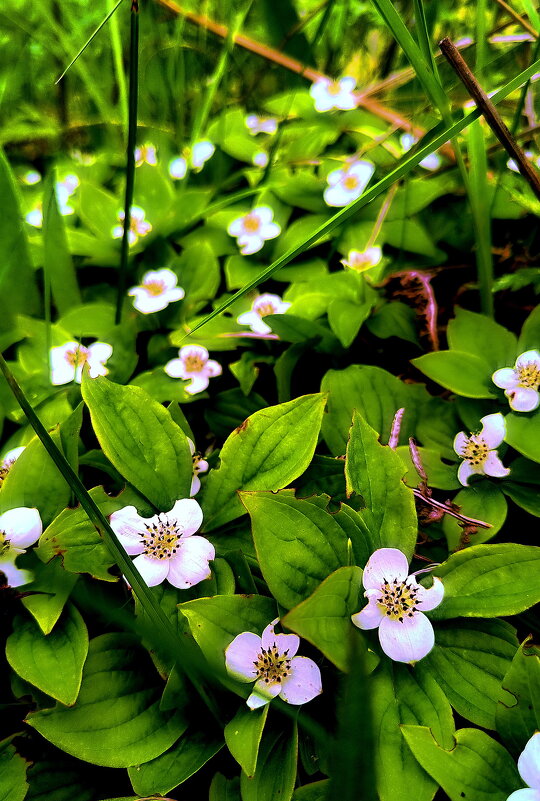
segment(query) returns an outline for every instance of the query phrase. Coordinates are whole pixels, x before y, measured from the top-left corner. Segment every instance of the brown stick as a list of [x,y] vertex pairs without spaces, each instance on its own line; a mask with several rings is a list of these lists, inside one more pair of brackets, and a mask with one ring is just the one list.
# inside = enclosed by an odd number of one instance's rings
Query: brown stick
[[540,176],[532,166],[519,145],[505,124],[500,114],[483,89],[459,52],[450,39],[446,37],[439,43],[439,47],[454,70],[481,111],[485,119],[507,152],[515,160],[521,174],[528,182],[537,198],[540,199]]
[[510,5],[503,0],[496,0],[497,3],[519,24],[535,38],[535,39],[539,37],[539,33],[530,25],[530,23],[513,10]]

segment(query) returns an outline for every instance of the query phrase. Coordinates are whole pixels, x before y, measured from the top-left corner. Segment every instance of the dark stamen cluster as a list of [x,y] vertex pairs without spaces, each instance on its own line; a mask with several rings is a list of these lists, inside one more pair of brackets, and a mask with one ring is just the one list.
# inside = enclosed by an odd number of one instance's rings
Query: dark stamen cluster
[[180,546],[180,542],[182,533],[182,528],[175,524],[169,521],[165,515],[160,515],[158,523],[147,524],[146,529],[146,533],[143,535],[145,548],[143,554],[159,559],[170,558],[176,554]]
[[262,679],[266,684],[275,683],[281,683],[287,676],[291,675],[291,658],[288,657],[288,649],[281,655],[275,643],[268,649],[261,648],[261,651],[254,663],[258,674],[258,679]]
[[377,599],[378,603],[385,607],[385,613],[389,618],[403,622],[405,617],[413,617],[415,612],[419,611],[416,606],[422,602],[417,599],[418,589],[404,582],[400,582],[395,578],[391,584],[385,579],[381,588],[382,592],[382,596]]

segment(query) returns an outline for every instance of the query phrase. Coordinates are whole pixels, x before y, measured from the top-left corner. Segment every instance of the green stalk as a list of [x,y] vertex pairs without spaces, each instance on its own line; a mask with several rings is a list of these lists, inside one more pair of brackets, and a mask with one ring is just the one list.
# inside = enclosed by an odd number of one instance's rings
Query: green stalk
[[[118,16],[114,13],[119,4],[124,0],[118,0],[110,10],[108,18],[110,17],[110,35],[112,54],[115,73],[119,96],[119,104],[121,116],[124,126],[128,126],[128,90],[123,65],[123,55]],[[115,0],[108,0],[109,5]]]
[[116,307],[115,322],[117,326],[121,321],[122,309],[127,282],[127,272],[129,256],[129,236],[131,221],[131,209],[133,198],[135,171],[135,153],[137,126],[138,82],[139,32],[139,11],[138,0],[132,0],[130,23],[129,87],[128,135],[127,139],[125,196],[124,205],[124,219]]

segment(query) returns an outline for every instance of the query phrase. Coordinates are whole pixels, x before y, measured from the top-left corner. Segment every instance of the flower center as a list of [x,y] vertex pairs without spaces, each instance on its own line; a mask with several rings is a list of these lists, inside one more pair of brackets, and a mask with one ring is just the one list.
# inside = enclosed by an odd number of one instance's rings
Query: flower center
[[288,657],[288,649],[281,655],[275,643],[271,647],[266,650],[263,647],[257,658],[254,662],[257,672],[258,679],[261,679],[267,684],[281,683],[287,676],[291,675],[291,658]]
[[343,185],[348,190],[352,190],[357,188],[359,181],[358,177],[353,175],[349,175],[344,178]]
[[481,465],[486,461],[489,451],[489,447],[483,439],[471,437],[463,448],[462,453],[463,458],[470,462],[471,465]]
[[341,87],[338,81],[333,81],[327,88],[327,92],[332,96],[336,96],[340,94],[341,90]]
[[259,304],[256,309],[258,315],[262,318],[268,315],[274,314],[276,310],[273,304],[269,302]]
[[244,219],[243,225],[244,229],[247,233],[254,233],[258,231],[260,227],[260,221],[258,216],[254,214],[248,214]]
[[169,559],[176,554],[180,546],[180,542],[183,528],[169,521],[165,515],[159,515],[159,523],[147,524],[146,531],[143,535],[144,543],[144,549],[143,554],[159,560],[166,558]]
[[528,363],[518,368],[519,383],[521,387],[535,389],[533,390],[538,390],[540,383],[540,368],[536,362],[528,362]]
[[88,359],[89,353],[88,349],[83,346],[79,346],[77,349],[69,350],[65,353],[65,358],[67,362],[75,368],[76,368],[84,364]]
[[184,359],[184,365],[187,372],[201,372],[205,365],[205,361],[201,357],[197,355],[187,355]]
[[152,296],[158,296],[165,293],[166,288],[164,283],[160,281],[149,281],[144,284],[144,289]]
[[405,617],[413,617],[415,612],[419,611],[416,605],[422,602],[416,599],[418,590],[404,582],[400,582],[395,578],[391,583],[385,580],[381,588],[382,594],[377,600],[378,604],[383,607],[383,611],[388,618],[402,622]]

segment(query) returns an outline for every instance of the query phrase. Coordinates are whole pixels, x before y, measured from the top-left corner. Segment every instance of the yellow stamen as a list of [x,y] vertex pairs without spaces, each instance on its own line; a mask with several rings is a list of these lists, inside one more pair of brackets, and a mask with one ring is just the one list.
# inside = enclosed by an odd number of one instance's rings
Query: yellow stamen
[[257,678],[262,680],[267,684],[281,683],[287,676],[291,675],[291,658],[288,657],[288,649],[281,655],[275,642],[270,648],[266,649],[262,648],[254,663],[257,673]]
[[520,366],[517,370],[519,378],[519,386],[536,390],[538,390],[540,386],[540,368],[536,362],[529,362],[524,365]]
[[382,595],[376,600],[387,618],[403,622],[404,618],[409,617],[413,617],[415,612],[419,611],[415,605],[421,603],[417,598],[418,589],[408,585],[406,582],[400,582],[395,578],[391,584],[385,580],[381,589]]
[[261,224],[258,216],[252,213],[245,216],[243,223],[244,230],[248,233],[256,233],[259,229]]
[[197,355],[193,354],[194,355],[187,355],[184,359],[184,365],[187,372],[199,372],[205,367],[205,362],[202,358]]
[[149,281],[143,284],[144,289],[151,295],[155,297],[165,293],[166,289],[165,284],[160,281]]

